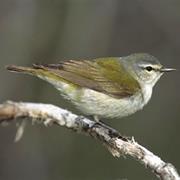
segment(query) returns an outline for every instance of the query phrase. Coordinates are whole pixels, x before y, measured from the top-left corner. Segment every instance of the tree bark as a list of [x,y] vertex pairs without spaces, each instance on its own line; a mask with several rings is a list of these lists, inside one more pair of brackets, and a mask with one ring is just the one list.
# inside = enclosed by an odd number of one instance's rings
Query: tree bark
[[56,106],[48,104],[30,103],[7,102],[0,105],[0,124],[6,123],[10,123],[16,120],[16,121],[22,118],[22,122],[17,132],[16,140],[19,140],[23,133],[24,129],[24,122],[23,118],[28,118],[26,117],[32,118],[33,122],[42,123],[47,126],[55,124],[61,126],[63,126],[76,132],[84,134],[90,136],[95,139],[99,140],[109,151],[112,155],[117,157],[129,155],[138,161],[146,167],[148,167],[159,179],[166,180],[180,180],[180,177],[177,172],[175,168],[172,164],[164,162],[161,158],[151,152],[144,147],[139,144],[132,138],[125,137],[121,135],[118,131],[108,126],[101,122],[95,122],[87,118],[82,116],[78,116],[66,110],[60,108]]

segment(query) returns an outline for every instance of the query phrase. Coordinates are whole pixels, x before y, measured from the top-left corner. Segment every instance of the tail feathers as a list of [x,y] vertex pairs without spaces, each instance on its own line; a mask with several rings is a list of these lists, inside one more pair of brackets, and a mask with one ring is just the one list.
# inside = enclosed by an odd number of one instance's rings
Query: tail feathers
[[6,66],[6,69],[12,72],[27,73],[32,73],[30,74],[37,72],[37,70],[41,69],[42,70],[47,70],[51,71],[55,70],[59,70],[63,69],[63,67],[61,63],[57,64],[42,64],[44,65],[40,64],[33,64],[33,67],[25,67],[13,65],[10,65]]
[[61,80],[61,77],[55,72],[53,68],[49,68],[49,65],[45,65],[33,64],[33,67],[25,67],[21,66],[11,65],[6,66],[6,69],[12,72],[22,73],[31,75],[36,76],[42,79],[46,79],[45,80],[47,79],[45,78],[54,79],[59,77]]
[[55,69],[53,70],[59,69],[57,70],[63,69],[63,67],[62,63],[58,63],[60,64],[42,64],[44,65],[40,64],[33,64],[33,68],[38,69],[53,69],[51,70]]
[[34,64],[32,65],[34,69],[45,69],[46,67],[46,65],[38,64]]
[[33,74],[35,71],[35,69],[29,67],[25,67],[13,65],[10,65],[6,66],[6,69],[12,72],[24,73],[28,73]]

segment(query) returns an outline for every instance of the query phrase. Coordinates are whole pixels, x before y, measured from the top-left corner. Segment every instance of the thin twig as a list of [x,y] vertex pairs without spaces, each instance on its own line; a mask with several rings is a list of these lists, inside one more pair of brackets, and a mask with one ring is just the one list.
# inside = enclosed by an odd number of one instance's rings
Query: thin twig
[[[68,128],[73,130],[76,132],[82,133],[90,136],[100,141],[110,152],[113,156],[120,157],[121,155],[126,156],[128,155],[139,161],[141,163],[146,167],[148,167],[159,179],[166,180],[180,180],[180,177],[177,172],[175,168],[172,164],[165,162],[144,147],[135,142],[134,138],[130,139],[122,136],[119,132],[112,128],[102,123],[98,123],[91,120],[82,116],[78,116],[66,110],[60,108],[53,105],[46,104],[30,103],[25,103],[7,102],[0,105],[0,123],[10,123],[14,120],[18,118],[23,118],[30,117],[34,122],[38,122],[42,123],[47,126],[54,124]],[[22,128],[20,132],[22,135]]]

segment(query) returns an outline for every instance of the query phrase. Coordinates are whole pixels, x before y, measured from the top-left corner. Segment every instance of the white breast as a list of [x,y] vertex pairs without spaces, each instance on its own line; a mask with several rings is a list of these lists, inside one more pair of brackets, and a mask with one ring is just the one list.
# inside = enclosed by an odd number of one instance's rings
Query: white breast
[[76,102],[75,100],[74,102],[80,110],[86,114],[91,115],[96,115],[100,117],[109,118],[119,118],[130,115],[143,108],[146,103],[150,100],[152,92],[152,87],[148,86],[142,89],[142,93],[138,93],[135,95],[127,98],[119,99],[114,98],[102,93],[94,91],[89,89],[85,89],[80,101]]
[[119,118],[130,115],[143,108],[146,103],[150,100],[152,93],[152,86],[150,85],[143,85],[141,88],[142,92],[140,94],[140,92],[131,97],[119,99],[111,97],[107,95],[90,89],[82,88],[76,89],[78,88],[71,88],[73,87],[68,84],[63,82],[55,82],[48,78],[40,77],[41,78],[51,83],[59,90],[60,90],[62,95],[67,99],[71,100],[72,103],[76,105],[78,109],[84,113],[86,115],[96,115],[100,117],[107,118]]
[[144,101],[144,105],[147,104],[150,99],[152,95],[152,89],[153,89],[152,85],[144,85],[144,86],[140,88],[142,88],[142,92]]

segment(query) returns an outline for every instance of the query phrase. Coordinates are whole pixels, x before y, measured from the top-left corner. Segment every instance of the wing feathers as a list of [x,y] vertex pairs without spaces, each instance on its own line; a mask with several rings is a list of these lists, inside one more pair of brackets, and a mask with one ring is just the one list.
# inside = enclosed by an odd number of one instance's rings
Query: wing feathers
[[[104,93],[114,97],[117,98],[127,97],[132,95],[137,91],[140,89],[139,85],[136,81],[136,80],[131,77],[128,77],[127,81],[130,81],[131,85],[127,84],[124,80],[121,72],[125,70],[116,62],[115,65],[108,65],[113,63],[111,63],[106,62],[109,61],[105,59],[103,60],[96,61],[84,60],[80,61],[74,60],[70,60],[57,64],[42,65],[34,64],[33,67],[37,69],[42,69],[47,70],[68,81],[81,87],[84,87]],[[127,72],[122,72],[125,73]]]

